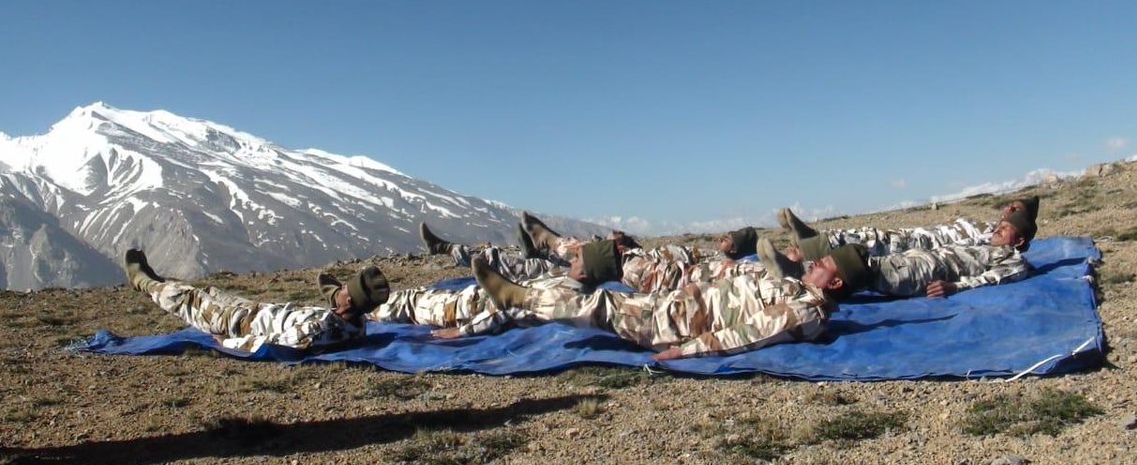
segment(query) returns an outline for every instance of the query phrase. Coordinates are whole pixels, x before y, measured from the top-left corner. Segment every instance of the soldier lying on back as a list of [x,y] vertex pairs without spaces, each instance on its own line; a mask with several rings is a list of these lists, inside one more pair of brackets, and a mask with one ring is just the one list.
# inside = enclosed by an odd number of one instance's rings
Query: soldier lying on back
[[[483,261],[474,261],[473,268],[478,283],[495,304],[498,312],[511,311],[514,318],[526,318],[538,321],[556,321],[578,326],[604,329],[643,347],[659,351],[653,358],[665,360],[690,356],[739,353],[783,342],[814,340],[824,333],[829,316],[837,308],[834,298],[862,285],[868,271],[864,267],[865,250],[861,245],[847,245],[822,258],[801,280],[790,278],[775,279],[764,274],[745,274],[731,278],[685,285],[682,289],[668,292],[630,293],[602,290],[583,293],[561,287],[543,288],[522,286],[506,279]],[[462,335],[446,330],[435,331],[437,337],[457,337]]]
[[[1005,220],[1016,211],[1025,211],[1031,223],[1036,223],[1040,200],[1038,196],[1012,200],[1002,209],[1000,219],[995,222],[976,223],[961,217],[951,224],[909,228],[885,229],[868,226],[851,229],[831,229],[818,231],[802,221],[788,208],[779,210],[777,216],[779,224],[798,241],[818,236],[831,247],[852,243],[864,244],[868,249],[871,256],[880,256],[902,252],[913,248],[932,249],[950,245],[987,245],[1000,221]],[[1023,251],[1029,249],[1029,240],[1024,246]],[[786,251],[789,256],[794,253],[791,248]]]
[[365,335],[365,314],[388,299],[390,291],[388,281],[377,267],[367,267],[357,274],[344,285],[329,275],[321,275],[321,284],[328,299],[328,307],[308,307],[287,303],[281,304],[254,301],[227,293],[213,287],[198,288],[182,282],[166,279],[154,272],[142,251],[133,249],[126,251],[125,268],[131,287],[145,293],[163,309],[194,327],[214,336],[224,347],[253,352],[266,343],[300,349],[322,349],[342,346],[361,341]]
[[[931,249],[914,248],[903,252],[866,258],[866,266],[869,270],[868,288],[886,295],[907,297],[912,296],[944,297],[964,290],[1023,279],[1032,268],[1020,253],[1027,248],[1038,230],[1028,210],[1017,210],[999,222],[986,244],[976,245],[945,245]],[[810,261],[824,256],[831,250],[829,242],[822,236],[814,236],[799,240],[796,248],[789,249],[787,254],[774,258],[768,256],[770,250],[759,250],[764,262],[791,263],[778,269],[774,274],[780,272],[790,276],[800,275],[808,269]]]
[[[523,249],[531,249],[522,256],[531,256],[538,247],[550,251],[548,259],[517,257],[493,246],[478,248],[449,242],[438,237],[424,224],[420,224],[420,236],[431,254],[450,254],[458,266],[470,266],[472,256],[482,257],[493,269],[512,281],[528,281],[550,277],[567,276],[590,288],[607,282],[621,282],[639,293],[674,290],[690,283],[704,282],[746,274],[764,272],[763,264],[755,262],[736,262],[728,257],[733,256],[737,258],[754,252],[757,235],[753,228],[726,235],[727,253],[720,255],[715,252],[683,246],[671,245],[649,250],[645,250],[628,235],[614,230],[607,240],[584,241],[571,237],[560,236],[530,214],[524,212],[519,237]],[[533,231],[535,238],[531,238],[528,231]]]

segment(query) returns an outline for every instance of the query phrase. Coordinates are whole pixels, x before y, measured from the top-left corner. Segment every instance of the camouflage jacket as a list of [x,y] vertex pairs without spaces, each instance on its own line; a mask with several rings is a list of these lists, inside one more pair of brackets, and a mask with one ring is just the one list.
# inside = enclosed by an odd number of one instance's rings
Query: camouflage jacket
[[881,256],[913,249],[932,249],[952,245],[988,245],[996,224],[992,223],[978,223],[959,217],[955,222],[949,224],[915,228],[881,229],[873,227],[864,227],[852,229],[838,229],[822,231],[832,247],[838,247],[845,244],[854,243],[865,245],[872,256]]
[[1028,275],[1032,267],[1014,247],[999,247],[987,245],[975,246],[946,246],[933,250],[947,266],[951,273],[946,281],[954,281],[959,290],[963,290],[1022,279]]
[[959,291],[1021,279],[1029,275],[1031,267],[1018,251],[1011,247],[1001,247],[986,245],[966,246],[950,245],[930,250],[913,249],[900,253],[868,258],[868,266],[871,271],[874,290],[890,295],[903,296],[923,295],[928,284],[940,280],[954,284]]
[[[684,356],[740,353],[779,343],[814,340],[825,332],[829,316],[837,310],[837,305],[825,296],[822,290],[792,278],[778,279],[767,279],[752,275],[744,275],[733,279],[706,284],[707,290],[702,291],[708,315],[701,319],[697,312],[686,316],[672,315],[671,319],[684,318],[676,327],[682,329],[686,326],[684,333],[675,335],[681,342],[679,348]],[[723,287],[723,282],[731,282],[730,286]],[[716,287],[722,292],[716,293]]]
[[327,348],[359,340],[366,336],[365,326],[362,322],[358,325],[344,320],[329,308],[323,307],[302,307],[291,303],[281,304],[262,303],[258,309],[245,336],[220,339],[224,347],[252,352],[257,350],[262,344],[270,344],[302,349],[312,349]]

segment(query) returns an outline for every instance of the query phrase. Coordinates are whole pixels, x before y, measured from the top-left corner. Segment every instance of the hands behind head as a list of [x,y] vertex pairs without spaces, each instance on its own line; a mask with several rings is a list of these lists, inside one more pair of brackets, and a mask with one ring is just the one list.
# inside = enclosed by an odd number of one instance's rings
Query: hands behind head
[[716,240],[716,249],[720,252],[724,254],[731,254],[735,252],[733,240],[729,233],[719,236]]
[[617,249],[620,254],[622,254],[628,251],[642,247],[632,236],[628,235],[622,231],[615,230],[609,233],[608,238],[616,243]]

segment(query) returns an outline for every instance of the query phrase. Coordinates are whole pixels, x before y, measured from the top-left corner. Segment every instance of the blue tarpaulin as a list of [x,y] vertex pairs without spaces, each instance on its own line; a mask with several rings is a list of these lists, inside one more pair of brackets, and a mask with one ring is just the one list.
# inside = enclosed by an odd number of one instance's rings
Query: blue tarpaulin
[[[699,375],[728,375],[760,373],[811,380],[846,380],[867,381],[900,379],[1006,377],[1024,373],[1048,375],[1095,368],[1103,364],[1104,338],[1093,289],[1091,261],[1100,260],[1100,253],[1089,238],[1058,237],[1034,241],[1026,257],[1037,269],[1029,280],[971,290],[941,299],[913,298],[896,300],[859,294],[832,316],[827,337],[820,341],[777,345],[737,355],[654,362],[650,353],[603,331],[553,324],[507,331],[501,334],[442,341],[429,339],[430,327],[396,324],[369,323],[367,340],[358,348],[314,355],[277,347],[264,347],[252,354],[229,351],[218,346],[210,336],[191,328],[165,335],[121,338],[103,330],[76,350],[106,354],[178,354],[189,348],[208,348],[244,359],[292,362],[335,361],[366,363],[399,372],[459,371],[498,375],[547,372],[584,364],[643,366]],[[443,287],[457,286],[469,281],[440,282]]]

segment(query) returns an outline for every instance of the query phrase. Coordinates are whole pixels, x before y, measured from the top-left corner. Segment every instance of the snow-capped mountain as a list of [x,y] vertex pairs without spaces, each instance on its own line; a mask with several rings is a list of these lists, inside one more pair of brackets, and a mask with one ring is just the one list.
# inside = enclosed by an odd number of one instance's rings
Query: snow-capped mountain
[[[0,235],[0,258],[4,269],[0,281],[4,288],[39,288],[47,286],[97,286],[123,282],[117,263],[127,248],[142,247],[157,270],[175,277],[190,278],[221,270],[239,272],[320,266],[338,260],[421,250],[416,227],[423,220],[441,235],[459,242],[512,244],[519,211],[502,204],[460,194],[407,176],[366,156],[347,157],[314,149],[293,150],[220,124],[177,116],[165,111],[141,112],[122,110],[98,103],[76,109],[44,135],[11,138],[0,132],[0,228],[11,233]],[[550,216],[549,225],[565,234],[587,236],[605,231],[602,226]]]

